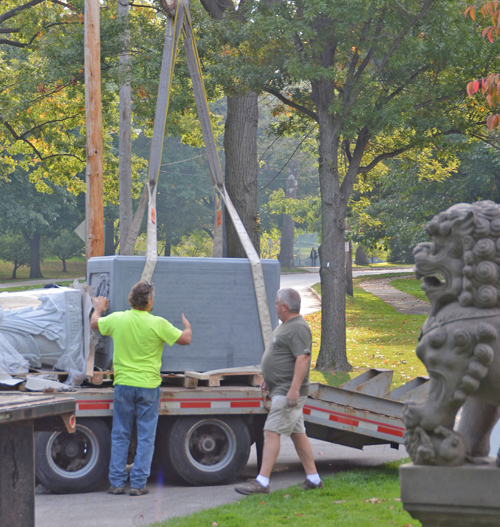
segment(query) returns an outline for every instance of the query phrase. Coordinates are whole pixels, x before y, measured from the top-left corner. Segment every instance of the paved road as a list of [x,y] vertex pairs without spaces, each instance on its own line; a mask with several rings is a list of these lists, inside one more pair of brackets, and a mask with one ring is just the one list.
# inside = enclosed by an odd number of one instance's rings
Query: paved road
[[55,278],[49,279],[41,279],[25,281],[12,281],[5,283],[0,283],[0,289],[6,289],[20,287],[36,285],[44,285],[52,283],[61,282],[67,282],[71,281],[72,282],[75,280],[84,281],[85,277],[74,278],[68,277],[69,278],[63,277],[65,278],[53,279]]
[[[307,268],[310,273],[294,273],[281,275],[280,288],[286,288],[290,287],[296,289],[300,294],[302,298],[301,314],[306,315],[316,312],[321,309],[321,299],[310,289],[312,285],[320,282],[319,269],[310,267],[312,268]],[[393,274],[396,273],[407,272],[411,274],[412,270],[409,268],[391,268],[390,270],[384,269],[385,270],[374,269],[353,271],[353,277],[376,275],[389,273]]]

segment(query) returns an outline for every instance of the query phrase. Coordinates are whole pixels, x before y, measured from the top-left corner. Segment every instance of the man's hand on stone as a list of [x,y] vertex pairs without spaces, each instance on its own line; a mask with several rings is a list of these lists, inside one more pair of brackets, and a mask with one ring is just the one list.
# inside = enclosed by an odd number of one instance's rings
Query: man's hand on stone
[[109,302],[107,298],[102,296],[98,296],[100,297],[96,297],[92,298],[93,303],[94,307],[95,310],[100,312],[101,313],[105,311],[107,309]]
[[299,390],[295,388],[290,388],[287,394],[287,406],[292,407],[297,406],[299,397]]

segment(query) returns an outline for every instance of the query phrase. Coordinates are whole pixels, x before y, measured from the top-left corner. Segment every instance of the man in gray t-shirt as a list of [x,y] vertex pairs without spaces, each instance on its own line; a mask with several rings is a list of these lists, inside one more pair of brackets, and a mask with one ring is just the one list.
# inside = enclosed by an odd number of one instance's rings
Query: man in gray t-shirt
[[306,481],[300,486],[305,490],[323,488],[323,484],[317,472],[312,448],[305,432],[303,416],[303,407],[309,391],[309,373],[312,338],[310,328],[300,313],[300,295],[293,289],[281,289],[277,294],[275,306],[277,314],[282,323],[274,331],[262,358],[263,390],[268,390],[271,400],[271,408],[264,427],[264,443],[262,465],[257,478],[235,488],[241,494],[269,493],[269,478],[279,452],[281,435],[290,436],[306,472]]

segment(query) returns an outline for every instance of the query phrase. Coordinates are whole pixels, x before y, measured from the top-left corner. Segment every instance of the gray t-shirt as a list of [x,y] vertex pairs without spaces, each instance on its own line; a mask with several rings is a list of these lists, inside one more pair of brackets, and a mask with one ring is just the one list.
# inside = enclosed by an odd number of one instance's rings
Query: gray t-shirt
[[[286,395],[290,388],[294,372],[295,364],[297,357],[303,354],[311,355],[312,341],[312,335],[308,324],[302,316],[297,316],[281,324],[273,331],[271,340],[266,349],[261,361],[262,373],[270,396],[279,395]],[[307,396],[309,391],[309,370],[302,383],[300,390],[300,396]]]

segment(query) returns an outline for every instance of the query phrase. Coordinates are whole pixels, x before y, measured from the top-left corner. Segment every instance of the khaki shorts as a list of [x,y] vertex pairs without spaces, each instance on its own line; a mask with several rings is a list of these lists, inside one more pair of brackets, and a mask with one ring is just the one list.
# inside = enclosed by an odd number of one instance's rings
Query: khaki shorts
[[280,395],[276,395],[271,398],[271,408],[265,423],[264,429],[276,433],[280,435],[289,436],[293,433],[305,433],[303,414],[303,408],[307,397],[299,397],[297,406],[291,407],[288,406],[286,396]]

